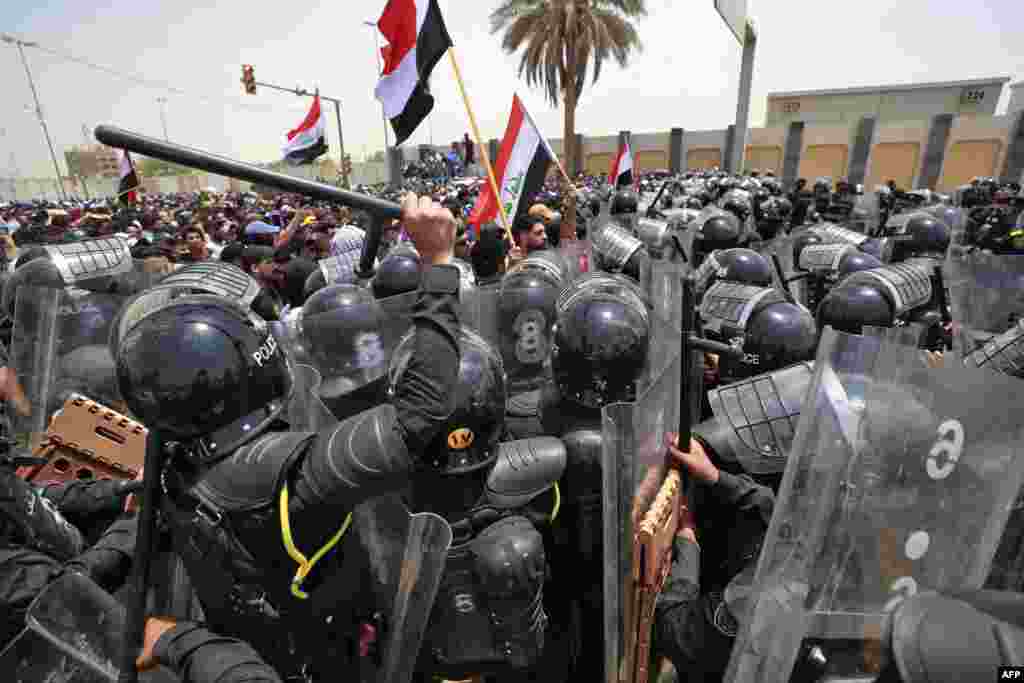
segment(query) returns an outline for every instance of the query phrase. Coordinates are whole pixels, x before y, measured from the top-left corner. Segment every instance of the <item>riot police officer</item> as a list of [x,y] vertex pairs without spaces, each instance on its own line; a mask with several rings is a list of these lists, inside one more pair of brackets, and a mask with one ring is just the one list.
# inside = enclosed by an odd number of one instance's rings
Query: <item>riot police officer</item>
[[549,603],[555,625],[551,630],[570,641],[584,644],[585,651],[575,652],[570,665],[570,680],[603,680],[603,659],[592,654],[603,650],[596,646],[603,642],[602,537],[602,434],[601,411],[606,404],[636,400],[636,382],[643,371],[650,341],[652,324],[638,287],[622,276],[594,273],[581,278],[561,294],[557,307],[557,321],[552,356],[554,384],[542,388],[540,414],[546,433],[560,436],[567,451],[566,472],[560,483],[563,502],[552,551],[553,583],[552,599]]
[[[325,675],[352,653],[346,644],[358,625],[350,621],[324,630],[324,618],[340,613],[348,620],[364,599],[349,572],[359,553],[343,551],[355,540],[345,534],[347,516],[365,499],[402,488],[416,469],[432,467],[423,458],[456,405],[454,392],[459,363],[457,299],[460,273],[451,265],[456,225],[451,213],[427,199],[408,195],[403,202],[405,225],[426,266],[413,319],[417,331],[405,374],[396,386],[391,404],[365,411],[319,433],[281,432],[281,417],[291,391],[291,364],[261,321],[223,299],[209,296],[181,297],[141,318],[122,337],[117,362],[121,391],[133,413],[177,445],[163,473],[166,496],[161,512],[202,604],[207,620],[217,631],[249,641],[282,675]],[[319,548],[319,563],[294,559]]]

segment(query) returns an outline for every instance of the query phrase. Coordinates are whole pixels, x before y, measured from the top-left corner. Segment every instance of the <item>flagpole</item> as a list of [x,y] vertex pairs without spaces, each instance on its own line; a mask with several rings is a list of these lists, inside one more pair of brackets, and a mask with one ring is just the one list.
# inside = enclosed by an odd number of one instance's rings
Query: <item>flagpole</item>
[[466,108],[477,147],[480,151],[487,171],[489,180],[503,225],[510,241],[515,244],[508,218],[501,200],[501,194],[494,173],[487,148],[483,145],[482,140],[471,105],[469,101],[453,47],[449,47],[448,52],[458,86]]

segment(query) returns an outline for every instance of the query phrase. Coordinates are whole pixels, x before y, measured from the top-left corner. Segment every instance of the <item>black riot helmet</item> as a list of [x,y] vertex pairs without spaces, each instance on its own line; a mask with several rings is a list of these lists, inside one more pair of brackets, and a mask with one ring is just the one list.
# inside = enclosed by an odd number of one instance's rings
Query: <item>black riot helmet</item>
[[599,409],[608,403],[633,401],[636,397],[636,384],[646,361],[651,333],[649,314],[636,286],[623,276],[594,273],[594,277],[583,278],[561,294],[557,306],[557,319],[552,352],[552,365],[555,381],[561,397],[589,409]]
[[610,214],[613,215],[636,213],[638,208],[638,198],[636,193],[631,190],[621,190],[616,192],[612,198],[610,209]]
[[943,222],[925,213],[919,213],[907,219],[904,229],[905,233],[904,238],[898,244],[897,250],[903,253],[904,257],[917,256],[930,256],[943,257],[950,243],[950,228]]
[[[434,441],[427,445],[424,455],[424,461],[431,464],[443,474],[461,475],[488,467],[497,458],[497,445],[504,431],[507,396],[505,374],[500,355],[490,344],[475,332],[462,326],[459,332],[459,364],[455,395],[455,409],[445,419]],[[394,397],[400,379],[407,368],[413,353],[416,332],[410,332],[398,343],[388,370],[388,395]]]
[[716,254],[716,259],[719,265],[718,279],[737,282],[765,287],[771,286],[773,282],[773,273],[771,265],[761,254],[752,250],[743,248],[735,248],[721,251]]
[[741,248],[735,248],[712,252],[704,260],[694,274],[695,290],[699,295],[710,288],[715,282],[722,281],[735,282],[762,287],[770,287],[773,283],[773,273],[772,268],[765,258],[753,250]]
[[267,430],[285,409],[292,392],[292,367],[263,320],[224,298],[213,295],[192,295],[175,299],[140,318],[121,338],[116,361],[119,390],[130,411],[149,427],[159,429],[170,440],[191,442],[196,446],[194,454],[202,463],[218,460]]
[[265,321],[277,320],[282,303],[271,290],[261,287],[255,280],[241,269],[227,262],[205,261],[184,266],[165,277],[154,287],[145,290],[131,298],[119,312],[111,328],[109,341],[111,354],[116,357],[121,340],[128,328],[155,308],[165,305],[174,299],[192,295],[205,294],[220,296],[250,310]]
[[817,322],[821,329],[830,326],[837,330],[851,334],[861,334],[864,326],[883,327],[892,327],[895,321],[895,313],[889,300],[879,288],[863,283],[849,282],[833,289],[824,298],[817,311]]
[[744,344],[744,352],[760,361],[752,369],[754,374],[771,371],[799,362],[813,360],[816,352],[817,340],[817,327],[813,318],[809,311],[801,306],[786,302],[770,304],[759,311],[748,322]]
[[399,245],[390,251],[378,266],[372,282],[373,293],[376,298],[381,299],[416,290],[419,286],[421,274],[421,260],[415,249],[409,246]]
[[533,257],[527,257],[503,277],[498,308],[501,355],[508,379],[510,393],[517,393],[538,388],[544,377],[543,372],[550,358],[556,304],[563,282],[553,263],[536,258],[535,263],[525,263]]
[[739,222],[735,215],[727,213],[723,213],[709,217],[700,228],[694,240],[699,240],[708,252],[715,249],[728,249],[733,247],[737,244],[740,233],[740,227]]
[[880,267],[883,265],[881,261],[873,255],[853,249],[848,249],[841,258],[837,270],[837,275],[839,280],[850,274],[861,271]]
[[382,347],[381,332],[384,313],[380,304],[367,289],[352,285],[341,284],[329,286],[317,292],[306,301],[297,322],[299,334],[312,361],[323,377],[321,392],[325,397],[331,398],[350,392],[384,376],[386,369],[386,357]]

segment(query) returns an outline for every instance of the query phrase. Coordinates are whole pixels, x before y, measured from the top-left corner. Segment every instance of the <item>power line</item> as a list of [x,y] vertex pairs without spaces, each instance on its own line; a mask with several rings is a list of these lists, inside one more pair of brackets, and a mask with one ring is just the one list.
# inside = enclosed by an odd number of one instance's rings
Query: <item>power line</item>
[[272,113],[282,111],[282,107],[244,103],[233,99],[221,96],[214,96],[185,90],[165,81],[150,79],[134,74],[126,73],[110,67],[98,64],[87,59],[40,45],[36,43],[32,47],[41,52],[63,62],[73,63],[77,65],[149,88],[166,91],[181,96],[199,100],[207,104],[222,106],[226,104],[233,107],[254,112]]

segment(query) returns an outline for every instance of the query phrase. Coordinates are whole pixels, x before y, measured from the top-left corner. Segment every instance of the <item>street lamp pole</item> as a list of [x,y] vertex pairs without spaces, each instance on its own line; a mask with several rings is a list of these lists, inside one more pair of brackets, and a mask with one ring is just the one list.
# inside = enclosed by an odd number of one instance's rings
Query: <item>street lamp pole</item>
[[169,141],[166,117],[166,109],[167,99],[164,97],[159,97],[155,100],[161,105],[161,121],[165,139],[165,141]]
[[50,134],[44,117],[32,75],[24,51],[24,47],[35,47],[38,43],[22,41],[6,34],[1,34],[0,38],[4,43],[17,45],[35,103],[35,111],[43,131],[55,169],[59,195],[66,200],[66,194],[64,190],[61,173]]

